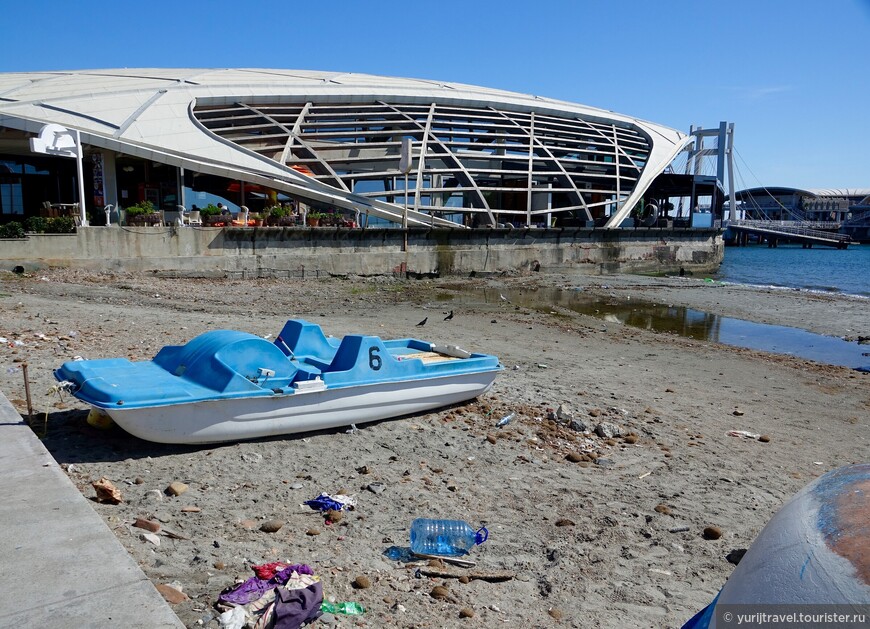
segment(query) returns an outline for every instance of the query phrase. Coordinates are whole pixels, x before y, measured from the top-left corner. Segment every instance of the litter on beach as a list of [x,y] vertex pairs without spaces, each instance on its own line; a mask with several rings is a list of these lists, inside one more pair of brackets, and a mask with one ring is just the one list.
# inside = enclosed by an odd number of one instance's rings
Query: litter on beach
[[761,436],[759,434],[748,432],[750,431],[736,430],[732,430],[725,433],[729,436],[741,438],[752,439],[757,439]]
[[352,497],[340,494],[333,496],[323,493],[316,498],[302,503],[315,510],[322,511],[327,511],[331,510],[338,511],[354,506],[354,501]]

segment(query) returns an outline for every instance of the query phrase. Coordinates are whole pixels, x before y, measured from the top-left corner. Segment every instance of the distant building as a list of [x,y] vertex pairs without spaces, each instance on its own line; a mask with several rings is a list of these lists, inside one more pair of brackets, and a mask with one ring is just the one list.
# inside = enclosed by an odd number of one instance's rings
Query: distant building
[[759,187],[736,192],[738,209],[746,219],[763,220],[806,221],[825,223],[842,223],[850,219],[853,211],[849,208],[858,204],[870,194],[870,188],[820,189],[802,189],[787,187]]

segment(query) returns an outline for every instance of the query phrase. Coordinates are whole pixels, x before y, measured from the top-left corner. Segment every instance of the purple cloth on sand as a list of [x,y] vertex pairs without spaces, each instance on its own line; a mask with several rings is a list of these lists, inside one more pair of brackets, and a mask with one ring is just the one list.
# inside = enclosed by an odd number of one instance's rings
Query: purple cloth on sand
[[321,615],[320,609],[323,599],[321,582],[316,582],[305,588],[289,590],[281,587],[276,591],[275,610],[275,620],[274,629],[298,629],[306,622],[315,619]]
[[294,571],[300,574],[314,575],[313,571],[308,565],[300,564],[291,565],[277,573],[270,579],[266,580],[256,577],[252,577],[242,583],[230,588],[219,595],[219,602],[230,603],[237,605],[245,605],[259,599],[265,592],[278,586],[286,583]]

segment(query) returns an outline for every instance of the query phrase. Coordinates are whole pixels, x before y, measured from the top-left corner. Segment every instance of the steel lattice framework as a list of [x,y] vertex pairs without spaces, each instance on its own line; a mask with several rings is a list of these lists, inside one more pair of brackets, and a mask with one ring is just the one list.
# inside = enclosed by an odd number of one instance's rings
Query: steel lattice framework
[[[458,83],[350,73],[271,69],[128,68],[65,72],[0,73],[0,128],[35,135],[49,122],[78,133],[88,150],[138,158],[178,168],[180,173],[199,173],[252,184],[308,202],[350,209],[383,219],[415,225],[524,224],[547,222],[541,215],[580,221],[599,220],[608,228],[618,228],[657,178],[692,139],[673,129],[619,113],[548,98]],[[411,142],[408,172],[400,169],[403,143]]]
[[433,103],[321,103],[309,101],[296,104],[261,103],[254,105],[241,102],[219,106],[197,105],[193,114],[210,131],[227,140],[340,189],[398,204],[404,203],[405,189],[400,162],[402,138],[412,139],[411,180],[408,193],[414,210],[430,213],[470,212],[485,213],[490,223],[501,221],[527,222],[532,216],[550,213],[569,213],[589,221],[625,200],[634,189],[649,156],[651,142],[647,136],[631,124],[575,116],[565,117],[529,112],[508,111],[494,107],[462,107]]

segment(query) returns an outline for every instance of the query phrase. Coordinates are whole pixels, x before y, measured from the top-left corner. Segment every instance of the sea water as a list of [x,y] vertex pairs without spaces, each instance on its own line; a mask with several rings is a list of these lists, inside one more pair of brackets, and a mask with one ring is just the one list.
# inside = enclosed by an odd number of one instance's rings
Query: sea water
[[726,247],[722,266],[713,277],[719,280],[733,283],[855,295],[870,298],[870,244],[852,245],[844,250],[818,246],[808,249],[792,244],[769,248],[765,245],[752,245],[745,247]]

